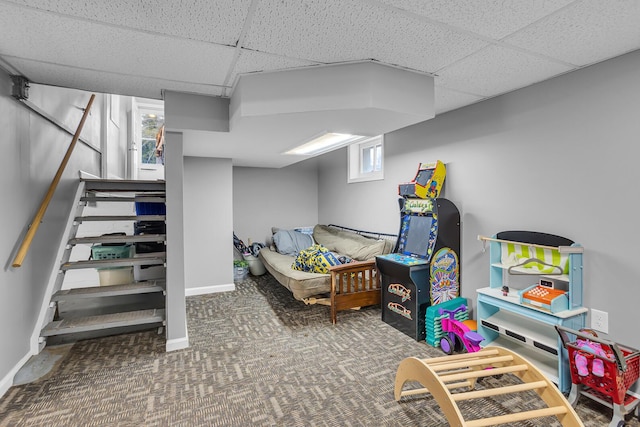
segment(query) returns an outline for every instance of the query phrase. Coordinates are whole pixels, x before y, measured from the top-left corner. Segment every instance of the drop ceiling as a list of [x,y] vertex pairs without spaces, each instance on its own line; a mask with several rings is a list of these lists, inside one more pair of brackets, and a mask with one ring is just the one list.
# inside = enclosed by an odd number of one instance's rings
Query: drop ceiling
[[[640,48],[640,1],[634,0],[230,0],[221,1],[78,0],[0,0],[0,66],[12,74],[20,74],[37,83],[162,100],[164,90],[231,98],[241,75],[343,63],[368,61],[434,77],[435,113],[440,114],[533,84]],[[225,148],[224,153],[234,159],[234,164],[253,166],[282,166],[292,162],[280,161],[263,162],[246,154],[248,141],[243,146],[244,155]],[[185,148],[185,154],[217,156],[216,149],[203,138],[204,142]],[[265,146],[265,139],[252,142]],[[274,146],[273,155],[277,157],[279,148]]]

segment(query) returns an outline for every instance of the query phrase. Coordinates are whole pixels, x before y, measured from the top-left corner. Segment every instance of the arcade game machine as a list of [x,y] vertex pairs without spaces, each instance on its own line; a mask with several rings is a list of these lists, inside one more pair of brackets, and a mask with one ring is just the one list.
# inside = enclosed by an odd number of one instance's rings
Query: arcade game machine
[[455,205],[447,199],[438,197],[445,177],[445,166],[439,161],[434,163],[420,163],[416,177],[412,182],[399,185],[400,223],[400,230],[394,253],[376,257],[377,267],[381,274],[382,290],[382,320],[418,341],[426,339],[425,316],[427,307],[458,297],[460,292],[460,214]]

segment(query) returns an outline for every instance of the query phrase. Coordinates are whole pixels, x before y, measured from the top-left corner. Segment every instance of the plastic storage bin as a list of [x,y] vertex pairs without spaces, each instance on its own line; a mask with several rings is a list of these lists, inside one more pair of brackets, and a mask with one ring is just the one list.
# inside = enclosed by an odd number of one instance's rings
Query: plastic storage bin
[[166,276],[166,268],[162,265],[144,265],[142,266],[134,266],[133,272],[133,276],[135,281],[143,281],[160,279],[164,279]]
[[162,221],[137,221],[134,225],[134,235],[149,234],[166,234],[166,223]]
[[266,270],[264,266],[260,260],[256,257],[252,255],[244,254],[242,255],[244,260],[248,262],[249,266],[248,267],[251,274],[255,276],[259,276],[265,274]]
[[153,202],[135,202],[136,215],[166,215],[166,207],[165,203]]
[[166,252],[166,248],[164,242],[136,242],[135,245],[135,250],[136,254],[142,254],[162,252]]
[[[107,267],[105,268],[98,268],[100,286],[106,286],[128,284],[134,282],[133,267]],[[121,259],[131,257],[131,252],[132,246],[128,244],[124,245],[95,245],[91,247],[92,254],[92,258],[96,260]]]
[[129,284],[134,282],[133,267],[118,267],[116,268],[112,268],[98,269],[99,278],[100,286],[105,286],[120,285]]
[[249,270],[248,267],[235,267],[234,265],[234,282],[236,281],[240,282],[245,280],[247,278]]
[[91,250],[93,259],[96,260],[114,259],[129,258],[131,255],[131,245],[128,244],[124,245],[96,245],[92,246]]
[[[160,234],[166,234],[166,223],[162,221],[139,221],[134,224],[134,234],[137,235]],[[136,253],[140,254],[144,253],[165,252],[166,250],[164,242],[139,242],[135,244]]]

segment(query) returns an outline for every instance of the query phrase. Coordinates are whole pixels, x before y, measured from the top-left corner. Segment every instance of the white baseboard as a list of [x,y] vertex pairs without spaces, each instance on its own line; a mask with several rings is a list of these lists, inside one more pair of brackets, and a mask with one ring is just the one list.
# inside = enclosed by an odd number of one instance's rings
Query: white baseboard
[[189,343],[188,336],[186,337],[175,339],[171,339],[166,341],[166,351],[169,352],[184,349],[189,347]]
[[29,351],[11,370],[0,382],[0,399],[6,393],[13,384],[13,380],[15,376],[22,367],[28,362],[32,355]]
[[193,296],[213,293],[233,291],[235,290],[235,283],[225,284],[208,286],[204,287],[190,288],[185,288],[185,296]]

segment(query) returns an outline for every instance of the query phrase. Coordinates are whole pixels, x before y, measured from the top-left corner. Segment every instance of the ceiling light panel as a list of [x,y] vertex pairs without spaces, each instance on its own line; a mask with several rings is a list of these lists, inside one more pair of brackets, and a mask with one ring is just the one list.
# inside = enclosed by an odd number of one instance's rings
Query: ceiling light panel
[[565,9],[506,39],[507,42],[542,54],[561,59],[570,63],[582,66],[601,61],[637,49],[640,45],[640,0],[614,0],[608,1],[586,0],[578,2]]
[[356,135],[336,133],[327,132],[314,137],[310,140],[300,145],[285,152],[284,154],[306,156],[313,156],[325,153],[345,146],[353,143],[367,139],[372,137]]
[[480,1],[472,0],[453,1],[449,0],[377,0],[381,3],[389,5],[462,29],[495,39],[500,39],[538,20],[546,15],[555,12],[575,0],[548,0],[542,1],[520,0],[484,0]]
[[477,53],[466,58],[440,72],[436,81],[439,86],[455,88],[462,92],[484,96],[492,96],[511,91],[543,80],[571,70],[569,66],[518,51],[497,46],[491,46]]
[[485,46],[486,42],[429,22],[386,6],[368,2],[347,2],[340,0],[311,0],[303,2],[296,0],[265,0],[260,2],[244,43],[250,49],[323,62],[353,61],[371,59],[404,67],[432,72]]
[[231,0],[210,2],[197,0],[163,1],[98,0],[90,1],[64,0],[49,1],[35,0],[11,0],[13,3],[62,14],[104,23],[173,36],[228,45],[234,45],[237,41],[252,0]]
[[[48,13],[0,3],[0,26],[3,30],[3,35],[0,39],[0,51],[5,57],[37,58],[43,62],[87,69],[103,70],[109,72],[193,83],[222,84],[234,55],[234,48],[195,41],[186,42],[183,40],[99,24],[93,24],[83,20],[65,18]],[[23,37],[23,28],[28,28],[29,37]]]

